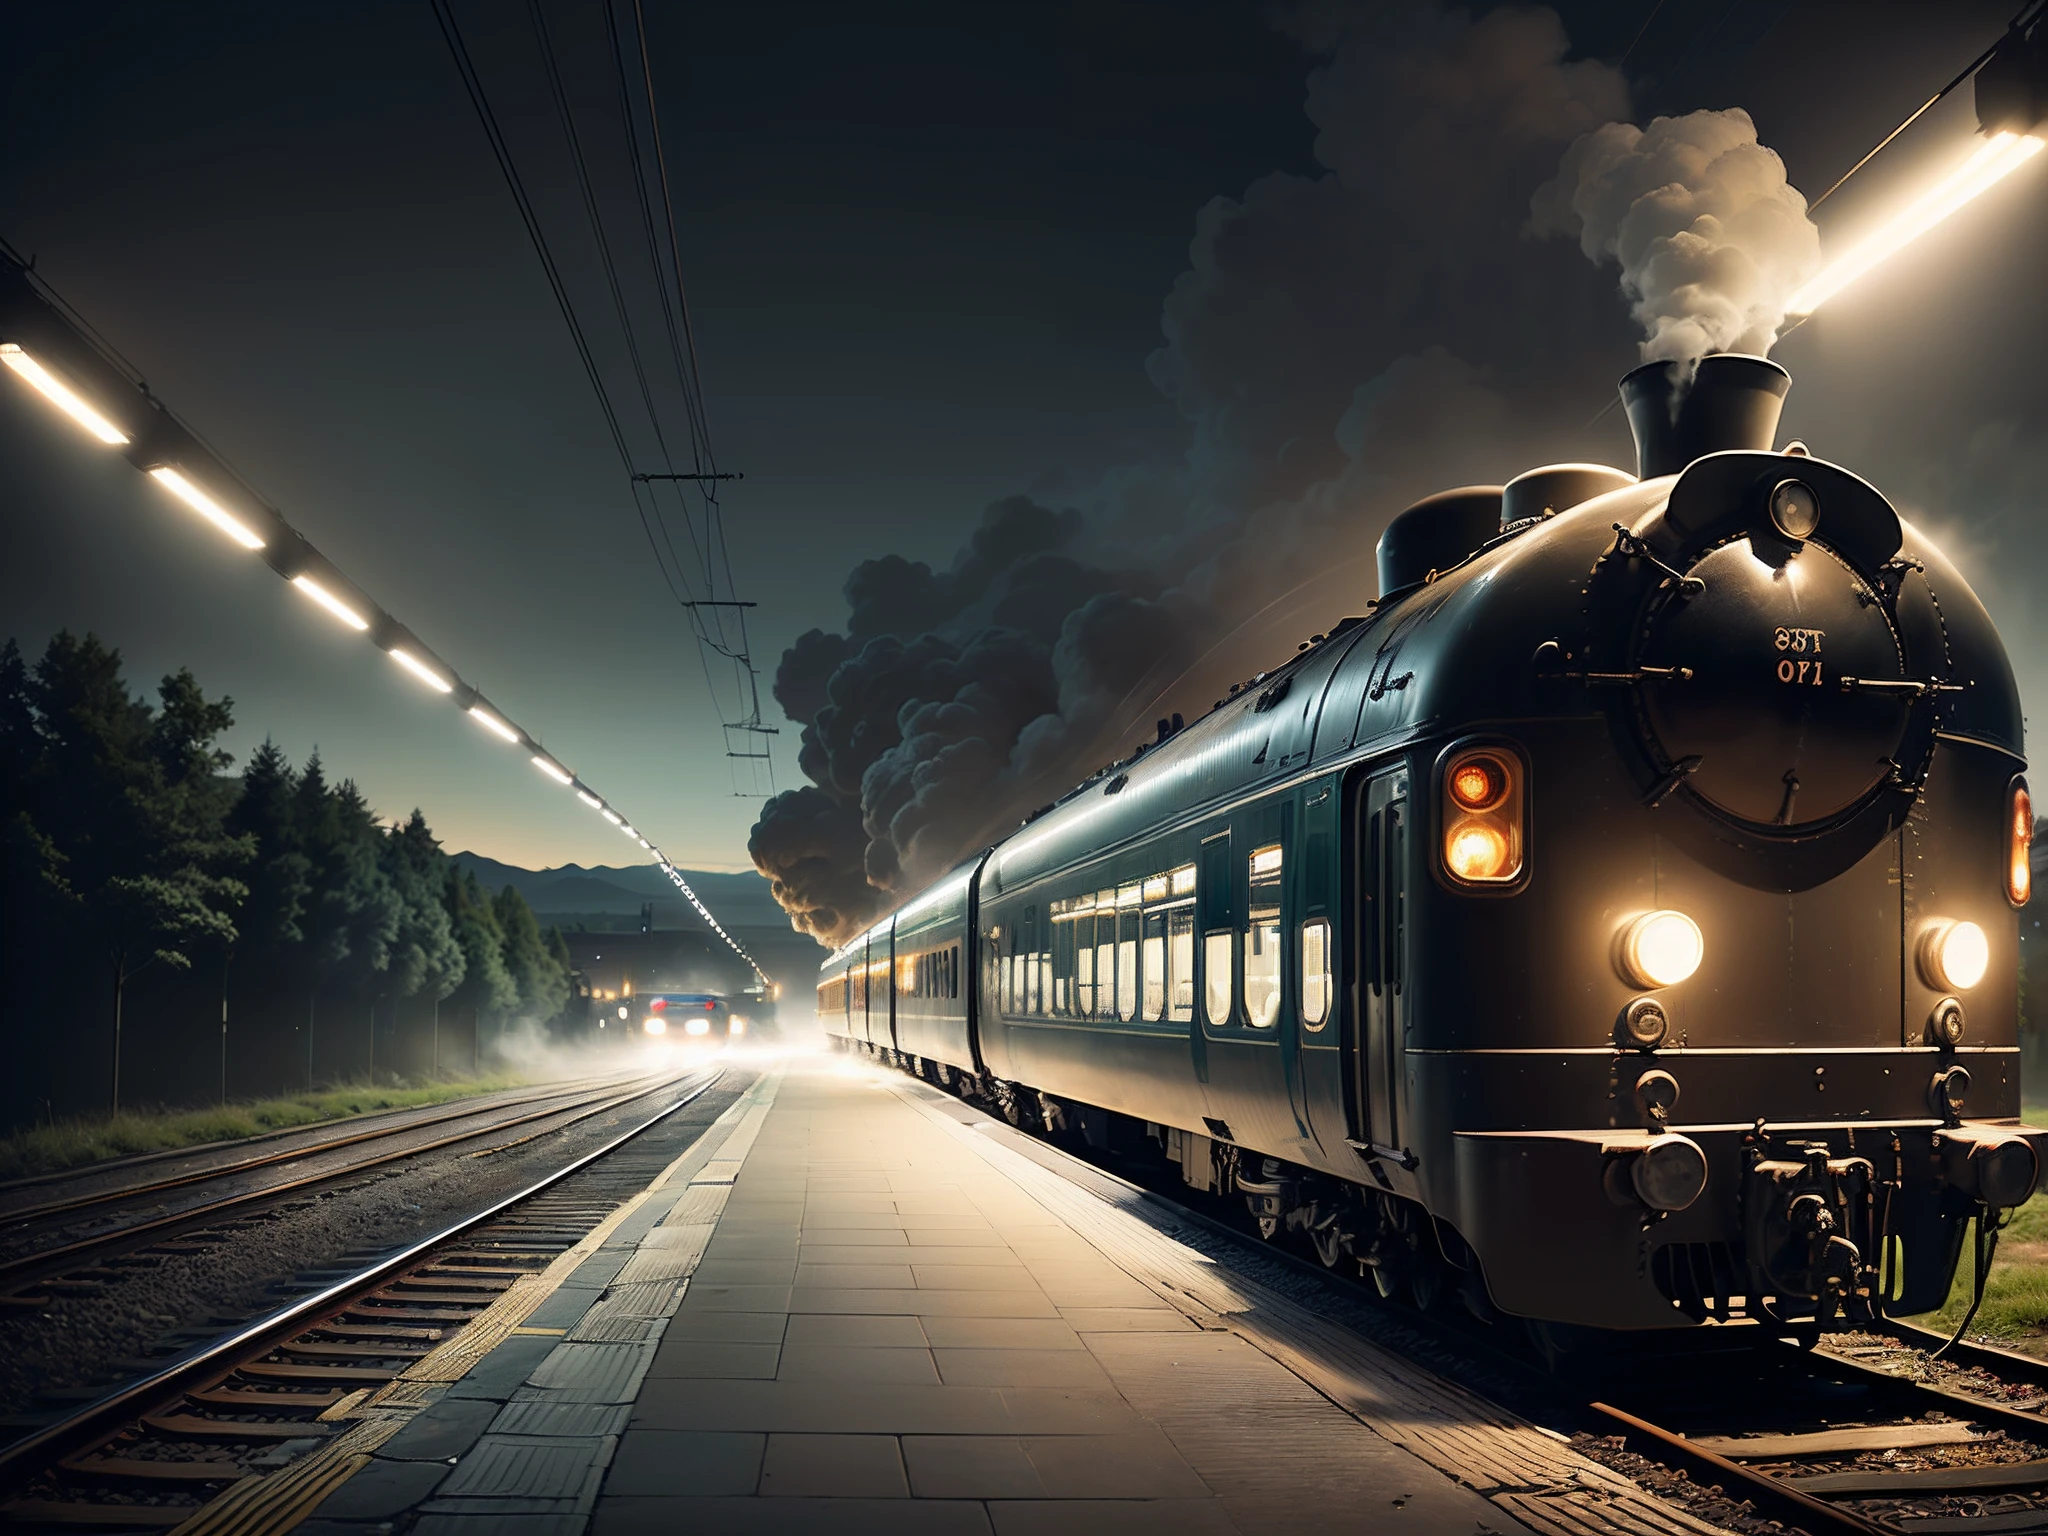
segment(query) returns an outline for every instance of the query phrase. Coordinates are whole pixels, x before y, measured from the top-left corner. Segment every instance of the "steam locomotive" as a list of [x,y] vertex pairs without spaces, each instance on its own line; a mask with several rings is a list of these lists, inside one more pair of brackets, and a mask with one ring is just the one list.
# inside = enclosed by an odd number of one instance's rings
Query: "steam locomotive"
[[1723,354],[1638,368],[1621,381],[1640,473],[1569,463],[1428,497],[1393,520],[1377,547],[1381,597],[1196,721],[1104,770],[833,954],[820,970],[819,1013],[831,1037],[998,1108],[1014,1123],[1171,1158],[1189,1185],[1247,1199],[1263,1233],[1305,1239],[1328,1265],[1357,1264],[1388,1297],[1449,1296],[1549,1328],[1653,1329],[1746,1318],[1788,1329],[1941,1305],[1972,1229],[1986,1261],[1999,1219],[2037,1187],[2045,1132],[2019,1124],[2017,910],[2028,900],[2032,822],[2015,679],[1990,618],[1952,564],[1869,484],[1794,443],[1773,449],[1789,374],[1763,358]]

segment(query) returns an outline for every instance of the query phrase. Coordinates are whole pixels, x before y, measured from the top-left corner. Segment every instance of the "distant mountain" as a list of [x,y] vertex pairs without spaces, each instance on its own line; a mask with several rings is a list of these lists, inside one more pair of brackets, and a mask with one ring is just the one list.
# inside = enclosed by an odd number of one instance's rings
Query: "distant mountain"
[[[655,865],[587,868],[573,864],[534,872],[467,851],[453,855],[459,864],[473,872],[484,886],[494,891],[512,884],[538,914],[635,915],[648,900],[656,901],[657,920],[664,926],[700,927],[701,923],[680,892]],[[763,929],[788,932],[788,919],[774,901],[767,881],[755,873],[724,873],[683,870],[683,876],[724,926],[734,930]]]

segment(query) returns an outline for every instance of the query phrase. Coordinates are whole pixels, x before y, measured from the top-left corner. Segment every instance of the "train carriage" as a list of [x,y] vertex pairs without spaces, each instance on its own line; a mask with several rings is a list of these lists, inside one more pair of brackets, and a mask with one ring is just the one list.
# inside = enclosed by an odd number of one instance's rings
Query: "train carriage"
[[1381,598],[1196,722],[1103,772],[835,954],[820,973],[826,1030],[996,1106],[1012,1119],[1109,1142],[1148,1134],[1194,1185],[1246,1196],[1265,1231],[1303,1234],[1329,1264],[1356,1262],[1387,1294],[1461,1291],[1472,1304],[1551,1323],[1642,1329],[1748,1316],[1788,1325],[1940,1304],[1971,1216],[1982,1234],[2036,1187],[2043,1133],[2019,1124],[2017,937],[2032,827],[2017,690],[1991,620],[1942,553],[1851,472],[1772,442],[1788,376],[1763,359],[1715,355],[1693,368],[1653,363],[1623,380],[1641,474],[1570,464],[1430,497],[1395,520],[1380,543]]

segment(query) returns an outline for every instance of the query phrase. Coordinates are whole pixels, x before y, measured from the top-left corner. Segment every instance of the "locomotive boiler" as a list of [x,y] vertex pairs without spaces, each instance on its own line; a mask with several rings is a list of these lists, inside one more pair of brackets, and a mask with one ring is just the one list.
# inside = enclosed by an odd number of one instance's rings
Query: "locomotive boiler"
[[1387,1296],[1460,1294],[1476,1308],[1558,1325],[1637,1330],[1745,1318],[1803,1331],[1835,1317],[1931,1309],[1947,1297],[1972,1218],[1981,1244],[2038,1183],[2043,1132],[2019,1124],[2018,909],[2028,900],[2031,818],[2015,679],[1992,622],[1950,560],[1862,478],[1774,437],[1789,375],[1760,357],[1638,367],[1620,385],[1638,449],[1638,474],[1572,463],[1433,495],[1395,518],[1378,545],[1380,597],[1198,720],[1101,772],[833,954],[820,971],[820,1020],[840,1044],[902,1065],[1032,1127],[1169,1157],[1191,1185],[1246,1198],[1264,1233],[1304,1238],[1328,1265],[1357,1264]]

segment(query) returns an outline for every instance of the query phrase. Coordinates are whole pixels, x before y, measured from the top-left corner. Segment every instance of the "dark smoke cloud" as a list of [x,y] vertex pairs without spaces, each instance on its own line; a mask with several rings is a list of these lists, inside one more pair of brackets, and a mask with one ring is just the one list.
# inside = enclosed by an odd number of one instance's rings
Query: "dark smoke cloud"
[[1321,175],[1271,175],[1198,211],[1187,269],[1167,297],[1149,375],[1187,421],[1188,447],[1179,465],[1119,471],[1069,510],[1015,498],[995,505],[947,570],[891,556],[863,563],[847,580],[844,628],[806,633],[784,656],[774,694],[802,730],[801,766],[812,784],[767,803],[749,848],[798,928],[835,944],[1150,730],[1154,717],[1198,713],[1235,680],[1290,653],[1297,638],[1363,606],[1374,590],[1371,550],[1387,519],[1413,496],[1592,451],[1581,429],[1611,389],[1627,333],[1603,279],[1568,247],[1527,239],[1531,197],[1574,143],[1628,110],[1623,78],[1604,64],[1570,60],[1563,24],[1549,9],[1499,8],[1476,20],[1463,12],[1394,3],[1301,6],[1282,20],[1313,60],[1306,97]]

